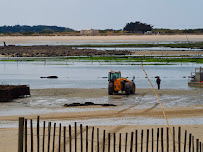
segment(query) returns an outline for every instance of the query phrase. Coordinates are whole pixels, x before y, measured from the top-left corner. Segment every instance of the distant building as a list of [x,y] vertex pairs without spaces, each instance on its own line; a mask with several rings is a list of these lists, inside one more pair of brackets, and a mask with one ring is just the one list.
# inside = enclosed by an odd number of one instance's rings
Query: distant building
[[152,34],[152,31],[146,31],[145,34]]
[[89,30],[82,30],[81,29],[80,34],[86,34],[88,35],[91,34],[89,35],[94,34],[98,34],[99,32],[100,31],[95,29],[91,29]]

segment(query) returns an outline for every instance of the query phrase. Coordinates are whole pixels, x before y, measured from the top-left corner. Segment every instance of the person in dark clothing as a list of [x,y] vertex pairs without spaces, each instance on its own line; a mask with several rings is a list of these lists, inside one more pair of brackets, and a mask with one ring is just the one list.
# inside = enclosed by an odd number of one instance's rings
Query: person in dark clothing
[[160,77],[157,77],[156,84],[157,82],[158,88],[159,89],[160,89],[160,85],[161,81]]

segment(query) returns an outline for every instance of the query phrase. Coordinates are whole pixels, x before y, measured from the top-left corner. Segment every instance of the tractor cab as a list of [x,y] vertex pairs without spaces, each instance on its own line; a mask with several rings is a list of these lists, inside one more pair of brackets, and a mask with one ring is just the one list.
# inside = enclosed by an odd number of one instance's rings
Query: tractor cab
[[116,80],[117,79],[121,79],[121,72],[119,71],[114,71],[110,70],[112,71],[108,73],[108,81],[112,82]]

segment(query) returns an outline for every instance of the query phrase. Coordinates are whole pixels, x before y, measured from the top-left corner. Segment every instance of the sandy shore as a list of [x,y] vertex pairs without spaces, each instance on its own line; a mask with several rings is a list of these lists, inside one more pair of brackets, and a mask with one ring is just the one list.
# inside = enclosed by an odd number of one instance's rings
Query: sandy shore
[[93,43],[137,43],[141,42],[145,43],[156,42],[154,43],[163,42],[188,42],[187,39],[188,38],[189,41],[203,41],[203,35],[187,35],[186,39],[186,35],[131,35],[129,36],[123,35],[119,36],[4,36],[0,37],[0,42],[2,45],[4,41],[8,44],[64,44],[73,43],[71,44],[80,43],[84,44]]
[[[117,139],[118,137],[118,133],[122,133],[123,138],[126,132],[134,132],[136,128],[140,134],[143,129],[145,133],[147,129],[154,129],[156,136],[156,129],[164,126],[164,133],[166,130],[166,123],[162,111],[158,102],[156,102],[149,107],[143,108],[145,107],[136,108],[140,104],[119,105],[116,107],[109,108],[105,107],[100,107],[97,111],[90,110],[92,109],[99,108],[94,106],[88,107],[81,107],[69,108],[77,110],[74,112],[69,112],[68,113],[68,108],[61,107],[60,109],[66,109],[67,112],[57,112],[40,114],[41,121],[47,121],[57,122],[57,128],[60,121],[64,127],[69,125],[67,124],[73,124],[76,120],[78,123],[86,122],[82,125],[89,124],[90,129],[89,134],[89,138],[91,138],[91,131],[92,127],[91,124],[94,124],[95,130],[98,128],[100,129],[100,136],[99,140],[102,145],[102,131],[105,129],[107,133],[117,133]],[[29,98],[19,99],[12,103],[9,103],[7,110],[12,106],[18,107],[22,100],[25,102],[21,105],[29,106],[25,104],[26,100],[34,98],[41,100],[40,96],[41,97],[54,97],[57,99],[71,99],[80,98],[84,100],[87,99],[109,98],[112,100],[128,100],[128,98],[133,98],[137,99],[147,97],[154,96],[153,89],[137,89],[136,95],[127,96],[120,94],[109,96],[107,94],[107,89],[71,89],[67,88],[65,89],[35,89],[31,90],[32,96]],[[199,125],[195,124],[192,120],[201,120],[203,115],[203,106],[201,101],[199,104],[189,106],[165,107],[165,111],[168,119],[170,121],[174,119],[175,123],[172,123],[171,127],[176,126],[174,127],[182,126],[182,140],[184,137],[184,131],[186,130],[193,135],[201,141],[203,140],[203,135],[202,133],[203,125]],[[5,152],[16,151],[17,147],[18,129],[14,127],[15,128],[0,128],[0,138],[1,136],[0,148]],[[180,90],[164,89],[162,90],[157,90],[158,95],[161,97],[166,96],[170,97],[179,96],[183,96],[192,97],[200,94],[201,89],[185,90]],[[23,116],[27,119],[33,119],[34,123],[36,123],[37,114],[33,114],[31,115],[22,115],[0,116],[0,122],[12,121],[17,122],[19,116]],[[137,124],[139,125],[123,124],[121,123],[127,119],[131,121],[135,121],[136,124],[137,118],[143,121],[151,121],[158,120],[163,121],[162,125],[147,125]],[[181,121],[184,120],[191,125],[176,125],[177,121]],[[107,126],[102,125],[103,121],[109,121],[110,124],[106,125]],[[111,125],[110,121],[115,121],[117,125]],[[36,152],[36,137],[34,139],[35,150]],[[78,142],[79,144],[80,135],[78,132]],[[36,135],[36,128],[34,128],[34,135]],[[58,127],[55,132],[58,136]],[[55,150],[57,150],[58,144],[57,142],[56,145]],[[84,109],[90,109],[87,111],[81,111]],[[85,136],[85,126],[84,128],[84,138]],[[129,145],[130,143],[130,134],[129,136]],[[69,147],[68,141],[66,146]],[[164,104],[165,100],[162,100],[163,104]],[[124,139],[122,143],[124,146]],[[55,109],[53,106],[51,109]],[[42,127],[40,131],[42,133]],[[30,132],[29,128],[27,132]],[[95,144],[95,150],[96,148],[96,142]],[[140,135],[138,137],[140,140]],[[47,136],[45,140],[47,141]],[[27,139],[30,141],[30,138]],[[79,126],[78,130],[79,133]],[[52,137],[51,142],[52,144]],[[151,139],[151,133],[150,136]],[[84,143],[85,146],[85,140]]]

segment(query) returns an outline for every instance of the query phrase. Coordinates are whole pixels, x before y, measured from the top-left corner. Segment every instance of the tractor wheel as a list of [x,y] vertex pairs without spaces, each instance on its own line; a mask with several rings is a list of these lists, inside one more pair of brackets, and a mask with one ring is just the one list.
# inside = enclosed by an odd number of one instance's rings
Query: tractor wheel
[[113,84],[111,81],[108,85],[108,93],[109,95],[113,95],[113,89],[114,91]]
[[135,94],[135,90],[136,90],[135,86],[134,82],[130,92],[131,94]]
[[125,85],[125,94],[128,95],[130,94],[130,86],[129,82],[126,82]]

